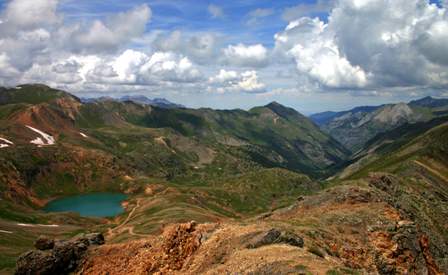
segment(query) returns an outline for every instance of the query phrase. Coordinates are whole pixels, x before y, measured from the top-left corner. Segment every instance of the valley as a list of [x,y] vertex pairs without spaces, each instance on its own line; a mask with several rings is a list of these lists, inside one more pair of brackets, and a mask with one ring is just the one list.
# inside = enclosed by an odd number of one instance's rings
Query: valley
[[[248,110],[191,109],[161,100],[155,103],[139,97],[82,100],[66,92],[35,83],[0,90],[0,274],[13,274],[18,256],[32,248],[34,240],[42,235],[58,239],[69,239],[82,233],[101,232],[105,236],[106,244],[88,248],[72,271],[79,274],[139,274],[143,273],[180,274],[219,274],[233,272],[265,274],[443,274],[448,272],[448,118],[448,103],[445,99],[425,98],[411,102],[371,107],[360,107],[344,112],[328,112],[307,117],[292,109],[275,102]],[[70,196],[99,192],[126,194],[123,212],[112,218],[84,217],[74,213],[47,213],[42,209],[49,201]]]

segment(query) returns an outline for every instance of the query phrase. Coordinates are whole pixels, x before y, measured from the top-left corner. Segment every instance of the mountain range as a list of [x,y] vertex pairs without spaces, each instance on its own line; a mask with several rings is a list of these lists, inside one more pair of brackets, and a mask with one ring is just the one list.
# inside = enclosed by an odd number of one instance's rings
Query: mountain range
[[391,130],[406,123],[425,122],[437,117],[443,116],[448,114],[448,99],[438,99],[430,97],[426,97],[421,99],[412,101],[408,103],[388,104],[377,106],[367,106],[357,107],[347,111],[337,112],[325,112],[312,115],[310,117],[323,131],[329,134],[337,140],[347,148],[353,152],[360,150],[365,144],[368,141],[378,134]]
[[[82,100],[67,92],[34,84],[0,89],[0,255],[0,271],[6,273],[32,270],[36,273],[51,270],[57,273],[74,272],[78,274],[139,274],[143,273],[216,274],[232,272],[262,274],[442,274],[448,271],[448,100],[428,97],[407,103],[389,104],[373,107],[359,107],[343,112],[326,112],[306,117],[295,110],[275,102],[247,110],[190,109],[162,100],[151,100],[139,96]],[[40,209],[54,198],[91,192],[122,192],[128,195],[124,214],[108,219],[87,218],[71,213],[45,213]],[[78,246],[81,239],[70,238],[78,233],[101,232],[105,236],[106,244],[96,241],[81,253],[73,248]],[[32,248],[34,240],[43,233],[49,238],[71,240],[49,249],[23,253]],[[71,266],[61,265],[67,258]]]
[[171,102],[168,100],[164,98],[157,98],[151,99],[145,96],[141,95],[132,95],[130,96],[126,95],[128,96],[123,96],[119,98],[106,97],[88,98],[80,98],[80,101],[84,103],[90,103],[102,101],[116,101],[123,102],[130,101],[136,103],[155,106],[163,108],[185,108],[185,106]]

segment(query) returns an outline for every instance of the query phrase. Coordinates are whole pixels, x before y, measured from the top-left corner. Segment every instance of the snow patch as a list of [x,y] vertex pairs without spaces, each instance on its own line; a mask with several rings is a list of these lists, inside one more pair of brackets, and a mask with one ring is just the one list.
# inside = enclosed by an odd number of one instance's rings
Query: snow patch
[[45,224],[31,224],[21,223],[17,223],[17,226],[30,227],[40,226],[41,227],[59,227],[59,225],[55,224],[43,225]]
[[15,144],[9,140],[8,140],[4,138],[0,138],[0,141],[2,141],[11,145]]
[[23,88],[19,86],[17,86],[16,85],[15,89],[19,90]]
[[89,137],[85,134],[81,132],[79,132],[80,135],[85,138],[87,138]]
[[18,226],[31,227],[35,226],[31,224],[17,223]]
[[45,227],[59,227],[59,225],[55,224],[50,224],[46,225],[42,224],[37,224],[38,226]]
[[0,233],[12,234],[14,232],[4,230],[0,230]]
[[46,133],[39,130],[30,126],[26,125],[26,127],[35,132],[41,135],[42,137],[43,138],[39,137],[29,142],[37,145],[40,147],[42,146],[53,145],[55,144],[55,140],[53,136],[46,134]]
[[0,138],[0,149],[3,148],[9,147],[9,146],[14,144],[14,143],[4,138]]

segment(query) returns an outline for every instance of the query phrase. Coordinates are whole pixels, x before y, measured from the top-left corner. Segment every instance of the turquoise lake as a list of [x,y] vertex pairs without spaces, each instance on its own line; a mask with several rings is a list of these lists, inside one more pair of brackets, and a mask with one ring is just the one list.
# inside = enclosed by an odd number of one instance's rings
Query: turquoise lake
[[91,193],[89,194],[85,194],[61,198],[51,201],[44,207],[44,211],[49,212],[75,212],[85,217],[112,217],[124,212],[121,202],[125,200],[128,196],[118,193]]

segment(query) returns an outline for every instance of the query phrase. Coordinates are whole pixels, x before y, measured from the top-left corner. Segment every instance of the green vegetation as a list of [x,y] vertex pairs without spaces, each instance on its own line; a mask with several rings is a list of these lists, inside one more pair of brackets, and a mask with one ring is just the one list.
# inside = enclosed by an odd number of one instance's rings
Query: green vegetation
[[38,85],[22,85],[16,88],[7,89],[5,88],[1,88],[0,93],[0,105],[7,104],[22,104],[20,103],[35,104],[48,102],[57,98],[71,96],[67,93],[63,91],[54,89],[44,85]]

